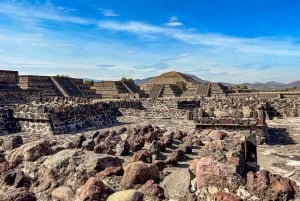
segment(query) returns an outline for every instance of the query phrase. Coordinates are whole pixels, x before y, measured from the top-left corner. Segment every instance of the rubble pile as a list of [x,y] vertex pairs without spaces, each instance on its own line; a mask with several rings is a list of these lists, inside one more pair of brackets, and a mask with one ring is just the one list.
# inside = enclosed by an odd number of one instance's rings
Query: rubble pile
[[33,200],[80,201],[96,200],[103,201],[137,201],[180,200],[184,201],[213,200],[251,200],[255,201],[264,200],[299,200],[299,188],[294,181],[272,173],[266,170],[258,170],[255,134],[249,131],[239,131],[230,132],[222,130],[173,130],[148,124],[139,125],[121,126],[107,130],[101,130],[78,134],[57,136],[49,134],[48,139],[28,140],[17,134],[8,136],[4,140],[0,140],[0,200],[35,201]]

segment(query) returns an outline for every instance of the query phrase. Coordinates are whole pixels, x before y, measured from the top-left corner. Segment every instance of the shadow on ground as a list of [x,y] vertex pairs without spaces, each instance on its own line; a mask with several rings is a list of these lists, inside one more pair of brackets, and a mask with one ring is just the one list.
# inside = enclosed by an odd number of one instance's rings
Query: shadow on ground
[[290,137],[289,132],[287,128],[276,128],[270,127],[272,128],[268,128],[267,143],[269,145],[283,145],[296,144],[296,142]]

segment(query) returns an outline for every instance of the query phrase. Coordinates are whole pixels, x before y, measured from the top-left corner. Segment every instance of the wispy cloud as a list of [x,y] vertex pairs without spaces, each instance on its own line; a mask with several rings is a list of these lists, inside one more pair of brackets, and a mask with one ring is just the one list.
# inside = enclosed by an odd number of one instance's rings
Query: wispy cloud
[[97,64],[96,67],[103,68],[111,68],[117,65],[105,64]]
[[113,10],[111,9],[105,9],[101,8],[100,10],[103,16],[108,17],[114,17],[121,16]]
[[50,1],[46,1],[46,3],[44,4],[29,4],[22,2],[23,1],[17,3],[16,1],[6,1],[4,2],[0,2],[0,14],[3,14],[9,17],[14,18],[20,20],[48,20],[52,21],[61,22],[71,23],[83,25],[95,24],[96,22],[95,20],[91,19],[84,18],[74,15],[74,13],[70,14],[70,12],[76,11],[72,9],[68,9],[61,7],[55,7]]
[[166,61],[176,60],[181,59],[185,57],[187,57],[191,54],[187,53],[182,53],[177,56],[172,57],[163,59],[161,61],[165,62]]
[[136,21],[123,22],[117,21],[100,21],[98,24],[99,28],[104,29],[115,31],[132,33],[141,36],[165,37],[172,38],[188,44],[206,46],[213,48],[223,48],[229,49],[236,52],[245,52],[250,53],[271,55],[284,56],[300,56],[300,45],[295,41],[291,39],[283,38],[266,38],[262,37],[252,38],[244,38],[240,37],[228,36],[222,34],[214,33],[204,33],[198,32],[194,30],[166,27],[158,26]]
[[173,16],[171,17],[170,17],[169,21],[165,24],[166,26],[173,27],[178,27],[183,25],[183,23],[179,21],[177,16]]

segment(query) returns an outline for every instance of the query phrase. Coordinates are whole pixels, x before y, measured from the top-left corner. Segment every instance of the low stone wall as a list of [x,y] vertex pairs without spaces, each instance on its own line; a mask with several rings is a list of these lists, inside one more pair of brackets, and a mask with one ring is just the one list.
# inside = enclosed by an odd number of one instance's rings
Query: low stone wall
[[178,99],[172,98],[168,99],[164,99],[163,98],[159,99],[141,99],[142,108],[137,108],[137,107],[126,109],[122,109],[120,110],[124,116],[137,116],[143,118],[160,118],[181,119],[188,119],[190,115],[190,114],[194,107],[198,107],[198,102],[194,100]]
[[0,135],[6,135],[4,134],[14,133],[20,130],[20,128],[16,120],[13,116],[13,110],[7,107],[0,107]]
[[[13,113],[14,121],[19,122],[23,131],[27,131],[31,133],[67,133],[80,132],[84,130],[113,125],[117,122],[116,117],[120,115],[147,118],[158,118],[185,119],[194,120],[199,123],[205,124],[224,124],[228,121],[233,124],[244,125],[246,121],[251,124],[264,125],[264,118],[285,117],[294,117],[299,116],[300,112],[299,106],[300,104],[300,97],[293,97],[277,99],[260,99],[252,97],[244,98],[213,98],[191,99],[176,98],[164,99],[149,99],[127,100],[108,101],[92,103],[91,99],[81,98],[64,98],[60,97],[46,98],[34,97],[30,104],[21,104],[9,106]],[[20,130],[17,127],[13,129],[9,126],[11,132]],[[4,125],[0,130],[8,132]],[[213,122],[205,122],[209,120]]]
[[[141,102],[137,101],[116,101],[92,103],[89,99],[81,98],[65,98],[57,97],[55,98],[41,98],[38,102],[38,100],[33,101],[29,104],[22,104],[11,106],[9,110],[12,112],[10,116],[12,122],[18,122],[20,126],[19,129],[15,128],[15,131],[20,130],[33,134],[39,133],[42,134],[52,134],[75,133],[114,125],[118,123],[117,117],[123,114],[119,110],[119,108],[132,108],[141,109],[142,107]],[[3,126],[0,130],[6,131]]]
[[268,115],[271,117],[269,118],[278,117],[299,117],[300,115],[300,97],[288,97],[290,98],[278,99],[272,99],[268,100],[267,108],[269,112]]

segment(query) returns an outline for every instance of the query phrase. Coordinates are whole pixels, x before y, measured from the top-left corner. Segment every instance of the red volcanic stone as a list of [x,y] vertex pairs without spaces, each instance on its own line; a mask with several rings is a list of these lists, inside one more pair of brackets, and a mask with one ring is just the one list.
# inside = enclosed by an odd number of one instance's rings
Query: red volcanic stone
[[140,129],[140,134],[144,135],[155,130],[154,129],[151,125],[144,125],[146,126],[142,126]]
[[23,146],[23,140],[21,136],[13,136],[11,137],[10,137],[3,142],[2,146],[3,150],[10,150],[20,147],[22,144]]
[[213,130],[209,132],[208,135],[210,138],[217,140],[222,140],[226,137],[228,136],[226,132],[221,130]]
[[161,199],[164,199],[165,197],[164,193],[164,189],[157,184],[156,184],[154,180],[148,180],[140,189],[140,191],[144,193],[146,195],[150,197],[157,197]]
[[240,175],[235,172],[235,168],[226,164],[220,163],[216,160],[212,158],[208,157],[204,157],[200,159],[196,159],[190,164],[190,169],[196,176],[197,189],[202,189],[200,188],[210,186],[215,186],[221,188],[225,188],[236,190],[239,186],[244,185],[245,181],[244,180]]
[[182,161],[185,157],[185,153],[182,149],[178,149],[174,151],[173,150],[172,154],[169,155],[165,161],[166,164],[171,165],[177,165],[178,161]]
[[215,193],[211,196],[214,201],[243,201],[243,199],[236,195],[231,193],[228,193],[220,191],[216,193]]
[[165,144],[161,141],[159,141],[161,140],[157,141],[157,145],[159,146],[161,152],[162,150],[162,152],[166,151],[166,147],[167,148]]
[[171,147],[173,143],[173,140],[174,132],[167,132],[169,133],[165,133],[162,138],[162,142],[167,146],[165,147]]
[[123,188],[127,189],[132,187],[136,184],[143,184],[149,180],[153,179],[155,181],[159,181],[159,170],[157,166],[153,164],[145,163],[141,161],[136,161],[138,162],[133,162],[129,164],[128,165],[125,170],[124,174],[122,178],[121,183],[122,188]]
[[23,188],[19,188],[11,190],[5,193],[1,199],[5,200],[6,201],[35,201],[37,200],[34,194],[30,193],[27,188],[21,187]]
[[259,196],[263,197],[267,197],[271,200],[288,200],[294,198],[297,193],[299,193],[299,188],[294,181],[276,174],[272,174],[268,171],[264,170],[261,171],[256,173],[250,172],[247,175],[247,185],[250,191],[251,192]]
[[142,161],[146,163],[152,163],[152,156],[151,152],[150,152],[147,150],[140,150],[138,151],[134,154],[132,158],[132,162],[138,161]]
[[0,163],[0,175],[1,175],[5,172],[9,170],[9,165],[10,165],[8,161],[4,160],[6,161]]
[[80,196],[80,201],[87,201],[91,200],[96,201],[101,201],[106,199],[111,192],[111,191],[102,181],[98,180],[94,177],[90,177],[82,187],[81,189]]
[[145,143],[145,139],[144,136],[138,135],[133,135],[135,136],[131,136],[128,140],[129,145],[130,143],[130,149],[135,152],[136,151],[141,150]]
[[163,160],[154,160],[153,163],[154,164],[159,168],[159,171],[163,171],[165,167],[166,164],[165,163]]
[[176,130],[174,134],[174,139],[176,139],[182,141],[183,138],[187,136],[187,133],[186,133],[181,130]]
[[150,132],[144,135],[146,141],[151,143],[153,140],[157,140],[158,138],[158,133],[154,131],[152,132]]
[[100,154],[104,154],[108,149],[109,148],[107,142],[103,142],[105,141],[101,142],[97,145],[94,147],[94,152]]
[[129,154],[130,150],[130,144],[126,141],[119,141],[117,145],[116,146],[116,155],[119,156],[125,156]]
[[106,168],[102,171],[98,173],[97,172],[97,177],[105,177],[114,175],[121,176],[124,174],[124,169],[120,166],[118,167],[108,167]]

